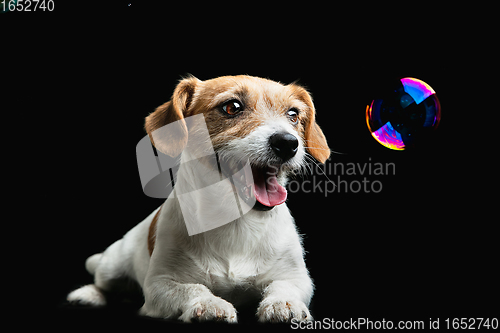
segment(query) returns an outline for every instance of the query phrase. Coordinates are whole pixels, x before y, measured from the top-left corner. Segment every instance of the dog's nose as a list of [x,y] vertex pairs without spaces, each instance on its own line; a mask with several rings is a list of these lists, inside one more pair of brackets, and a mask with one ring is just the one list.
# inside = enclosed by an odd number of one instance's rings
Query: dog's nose
[[277,133],[272,135],[269,139],[269,143],[276,155],[285,161],[291,158],[296,154],[298,147],[299,142],[295,136],[289,133]]

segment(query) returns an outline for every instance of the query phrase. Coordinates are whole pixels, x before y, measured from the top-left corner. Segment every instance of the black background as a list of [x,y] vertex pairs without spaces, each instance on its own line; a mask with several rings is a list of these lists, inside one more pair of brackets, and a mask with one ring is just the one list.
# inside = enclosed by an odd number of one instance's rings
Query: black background
[[[495,182],[480,149],[485,125],[477,126],[476,95],[470,90],[482,81],[475,76],[482,62],[462,56],[480,44],[469,32],[470,25],[460,13],[416,12],[404,9],[382,16],[368,8],[362,12],[339,8],[331,11],[302,5],[290,11],[271,11],[262,3],[207,13],[205,8],[155,8],[133,2],[113,5],[72,7],[57,0],[53,13],[0,13],[5,38],[3,95],[8,102],[5,125],[19,133],[10,146],[22,145],[23,162],[11,162],[14,169],[24,175],[15,182],[12,204],[21,204],[23,217],[17,225],[18,250],[30,248],[28,259],[11,258],[23,273],[12,280],[22,314],[44,314],[42,323],[66,328],[84,325],[109,328],[130,326],[165,328],[174,324],[135,316],[135,305],[114,304],[104,309],[73,308],[64,303],[66,293],[93,280],[84,269],[85,259],[118,239],[163,202],[143,195],[137,169],[135,146],[144,135],[143,118],[168,99],[181,76],[191,74],[203,80],[223,75],[249,74],[287,83],[297,80],[312,92],[319,122],[334,152],[329,163],[395,163],[395,175],[382,176],[354,176],[345,180],[380,180],[384,186],[380,193],[291,193],[287,202],[304,237],[307,265],[317,288],[310,308],[315,319],[368,317],[373,320],[425,320],[452,317],[486,317],[498,314],[498,266],[494,216],[490,215],[493,196],[487,195]],[[375,91],[394,79],[407,76],[422,79],[435,89],[442,105],[442,121],[432,143],[416,151],[393,151],[379,145],[366,128],[365,109]],[[251,309],[243,321],[249,324],[255,323]],[[336,174],[327,174],[335,182]]]

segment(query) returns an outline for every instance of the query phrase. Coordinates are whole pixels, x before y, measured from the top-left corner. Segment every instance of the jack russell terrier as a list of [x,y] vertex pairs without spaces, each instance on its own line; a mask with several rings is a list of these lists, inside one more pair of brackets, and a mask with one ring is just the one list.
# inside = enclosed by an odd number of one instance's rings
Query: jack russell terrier
[[[153,317],[177,319],[187,322],[194,320],[218,320],[233,323],[237,322],[237,312],[234,305],[256,296],[261,300],[256,313],[260,322],[283,322],[313,320],[308,308],[314,287],[303,259],[304,250],[293,219],[285,203],[287,193],[284,187],[289,176],[305,168],[307,157],[323,163],[331,156],[326,140],[315,120],[315,110],[310,94],[298,84],[284,85],[270,80],[243,75],[221,77],[204,81],[191,77],[181,80],[169,101],[159,107],[145,119],[145,129],[156,149],[173,157],[182,152],[174,189],[164,204],[103,252],[90,256],[86,261],[86,268],[94,277],[94,284],[84,286],[70,293],[66,298],[71,302],[97,306],[106,304],[105,292],[112,291],[123,285],[117,282],[125,279],[136,281],[142,289],[145,301],[139,314]],[[213,150],[222,161],[248,161],[253,181],[240,187],[246,190],[245,194],[240,190],[228,196],[244,198],[243,202],[248,202],[248,195],[254,199],[247,212],[233,221],[207,231],[189,235],[178,197],[192,189],[194,180],[205,177],[184,167],[183,162],[192,161],[196,155],[197,145],[187,143],[196,133],[196,128],[183,125],[184,119],[197,115],[203,115]],[[214,195],[193,195],[190,215],[202,220],[209,210],[224,209],[227,192]],[[175,122],[180,124],[178,132],[185,135],[153,135],[155,131]],[[221,178],[239,164],[227,162],[227,167],[216,169]]]

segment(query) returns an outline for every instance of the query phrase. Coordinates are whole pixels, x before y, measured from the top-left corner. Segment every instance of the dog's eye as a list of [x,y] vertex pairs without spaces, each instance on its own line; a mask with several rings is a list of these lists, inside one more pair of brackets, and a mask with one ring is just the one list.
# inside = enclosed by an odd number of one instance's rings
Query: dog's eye
[[234,115],[241,111],[242,111],[243,108],[241,103],[239,101],[235,100],[231,100],[223,104],[222,109],[224,112],[230,115]]
[[298,123],[298,113],[296,109],[290,109],[286,114],[288,118],[294,125]]

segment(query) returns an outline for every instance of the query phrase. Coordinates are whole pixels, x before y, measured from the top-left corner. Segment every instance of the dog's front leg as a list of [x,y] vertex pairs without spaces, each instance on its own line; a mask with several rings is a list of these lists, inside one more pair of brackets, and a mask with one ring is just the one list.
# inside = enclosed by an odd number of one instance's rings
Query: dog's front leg
[[193,319],[201,321],[208,320],[214,320],[225,321],[231,323],[237,323],[236,311],[233,305],[223,299],[212,294],[210,290],[204,285],[200,284],[185,284],[174,281],[167,277],[155,277],[154,279],[150,279],[144,289],[145,303],[139,312],[143,315],[160,318],[177,318],[185,322],[191,322]]
[[308,304],[312,295],[312,284],[308,276],[307,279],[287,280],[276,280],[270,283],[264,290],[264,296],[258,308],[257,313],[260,322],[289,322],[293,319],[300,321],[308,321],[313,319],[306,304]]
[[191,322],[193,319],[202,321],[205,320],[219,320],[233,323],[237,323],[236,311],[233,305],[223,299],[212,294],[210,290],[204,285],[200,284],[185,284],[176,282],[166,277],[156,277],[152,282],[150,279],[148,286],[144,287],[145,303],[141,310],[141,314],[152,317],[167,318],[177,318],[185,322]]

